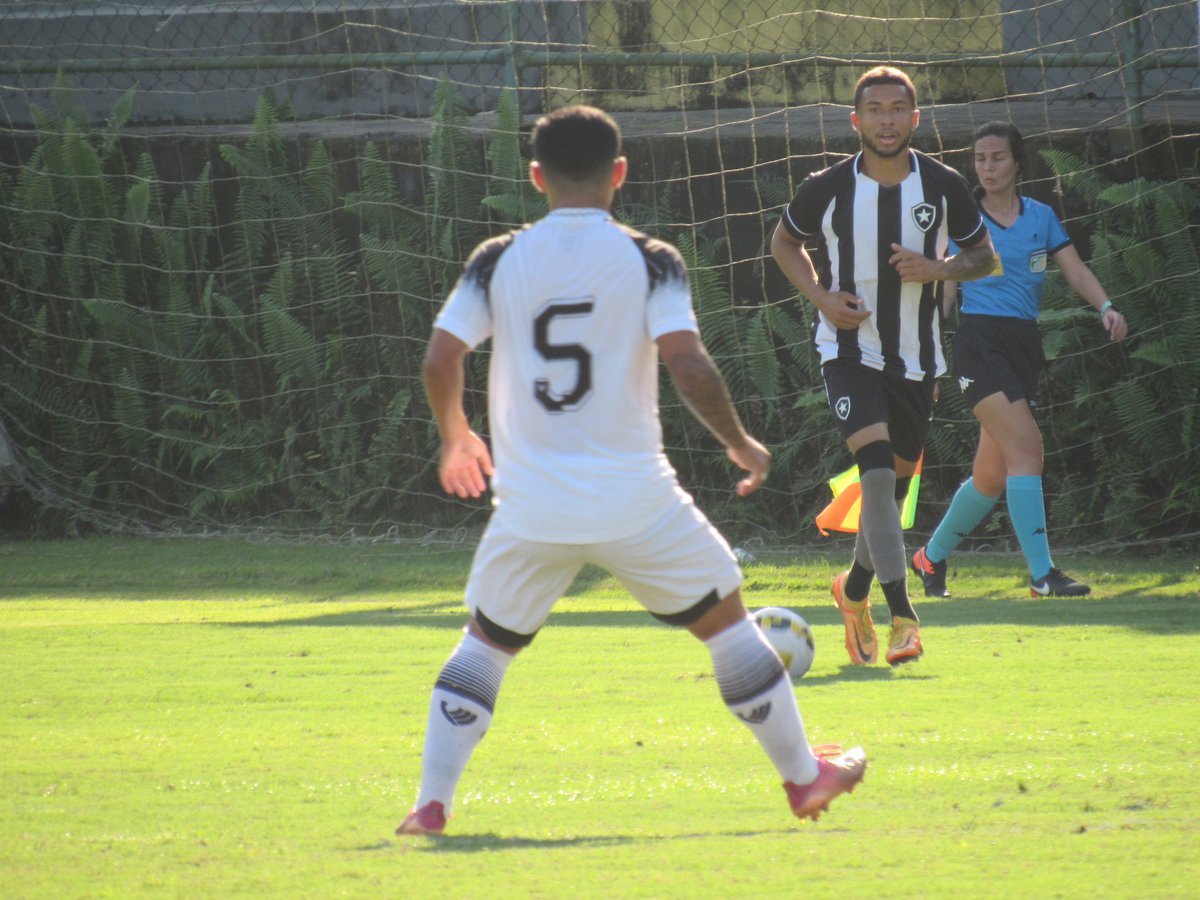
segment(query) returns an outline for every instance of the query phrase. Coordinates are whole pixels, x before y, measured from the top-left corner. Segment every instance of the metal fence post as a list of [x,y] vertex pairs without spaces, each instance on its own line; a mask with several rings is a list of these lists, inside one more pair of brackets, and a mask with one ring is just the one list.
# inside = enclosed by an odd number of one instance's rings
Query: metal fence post
[[517,59],[516,42],[520,0],[509,0],[505,4],[505,20],[504,27],[505,49],[505,87],[517,91],[520,86],[520,65]]
[[1122,0],[1122,11],[1125,18],[1124,34],[1119,53],[1131,135],[1132,148],[1135,152],[1143,148],[1144,111],[1143,106],[1143,80],[1141,60],[1143,49],[1142,45],[1141,22],[1143,14],[1141,0]]

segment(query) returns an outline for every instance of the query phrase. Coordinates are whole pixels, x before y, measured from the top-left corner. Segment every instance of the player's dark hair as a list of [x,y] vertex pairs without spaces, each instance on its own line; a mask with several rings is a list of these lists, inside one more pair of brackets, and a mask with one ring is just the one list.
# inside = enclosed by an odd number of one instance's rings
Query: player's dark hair
[[597,108],[584,105],[574,105],[561,108],[538,119],[532,131],[533,159],[552,177],[559,177],[574,181],[587,181],[610,174],[613,162],[621,155],[621,133],[618,125],[608,114]]
[[858,80],[856,84],[854,98],[854,108],[858,109],[861,103],[863,94],[867,88],[881,84],[896,84],[904,87],[913,106],[916,107],[916,90],[914,84],[909,76],[899,69],[891,66],[877,66],[864,73]]
[[[1024,143],[1022,134],[1015,125],[1007,121],[995,120],[986,123],[978,127],[974,136],[975,143],[986,137],[998,137],[1007,141],[1010,153],[1017,167],[1018,175],[1023,171],[1025,162]],[[977,185],[974,192],[977,199],[981,199],[984,193],[982,186]]]

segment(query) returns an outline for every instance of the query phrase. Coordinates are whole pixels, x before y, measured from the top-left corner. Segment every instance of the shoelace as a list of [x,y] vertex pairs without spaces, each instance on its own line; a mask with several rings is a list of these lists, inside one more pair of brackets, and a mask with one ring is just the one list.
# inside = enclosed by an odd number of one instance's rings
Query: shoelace
[[842,754],[842,745],[838,744],[822,744],[820,745],[812,745],[811,749],[816,756],[823,759],[827,759]]

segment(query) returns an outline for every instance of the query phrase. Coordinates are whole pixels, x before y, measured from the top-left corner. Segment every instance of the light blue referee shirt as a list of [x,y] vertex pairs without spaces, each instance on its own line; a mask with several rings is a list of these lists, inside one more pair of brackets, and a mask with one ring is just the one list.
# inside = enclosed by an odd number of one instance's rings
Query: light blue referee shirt
[[[961,284],[963,299],[962,313],[1037,320],[1039,314],[1048,259],[1072,242],[1052,208],[1036,200],[1020,196],[1020,212],[1015,222],[1007,227],[999,224],[984,212],[984,220],[991,235],[997,259],[995,271],[987,277]],[[949,253],[959,253],[959,247],[951,241]]]

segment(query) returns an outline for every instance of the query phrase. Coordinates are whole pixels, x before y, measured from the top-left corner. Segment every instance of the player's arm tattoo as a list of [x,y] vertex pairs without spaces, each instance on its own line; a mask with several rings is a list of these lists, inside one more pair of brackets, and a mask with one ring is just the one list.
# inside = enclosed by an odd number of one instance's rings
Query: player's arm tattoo
[[995,258],[992,245],[990,243],[963,250],[954,256],[946,260],[943,269],[942,280],[959,282],[975,280],[991,274],[995,265]]
[[676,390],[687,407],[725,446],[740,446],[745,443],[746,432],[734,406],[726,384],[719,370],[706,352],[679,354],[664,360],[672,377]]

